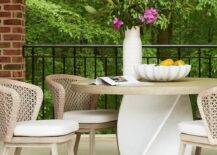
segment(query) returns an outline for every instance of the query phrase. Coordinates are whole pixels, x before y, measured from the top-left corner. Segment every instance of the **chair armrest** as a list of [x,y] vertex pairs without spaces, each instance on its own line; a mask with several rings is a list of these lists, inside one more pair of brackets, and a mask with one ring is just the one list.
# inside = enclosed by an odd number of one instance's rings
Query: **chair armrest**
[[198,95],[198,97],[197,102],[200,113],[203,121],[205,125],[206,130],[208,134],[208,138],[210,142],[212,145],[216,145],[217,143],[217,107],[217,87],[216,87],[209,89],[202,92]]
[[19,95],[16,91],[16,90],[2,86],[0,86],[0,125],[0,141],[6,142],[10,142],[13,136],[14,128],[15,130],[18,115],[19,109],[21,102],[20,96]]
[[1,78],[0,79],[0,85],[10,88],[14,89],[20,95],[21,103],[21,107],[20,107],[18,116],[17,121],[25,121],[36,120],[42,103],[43,97],[43,93],[40,87],[27,83],[19,81]]
[[55,119],[62,119],[63,117],[65,103],[65,99],[66,93],[64,87],[60,84],[49,79],[49,77],[46,77],[45,80],[52,95],[54,108],[55,109],[54,112]]

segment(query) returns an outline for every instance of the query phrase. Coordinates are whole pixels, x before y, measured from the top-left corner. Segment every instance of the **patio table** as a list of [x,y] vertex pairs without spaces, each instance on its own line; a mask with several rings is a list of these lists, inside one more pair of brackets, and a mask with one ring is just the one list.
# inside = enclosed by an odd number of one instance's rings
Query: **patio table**
[[[153,82],[149,85],[133,86],[120,86],[98,85],[90,85],[94,80],[81,81],[72,83],[72,89],[78,92],[96,94],[109,94],[124,95],[122,101],[120,108],[118,122],[118,142],[121,155],[158,155],[162,154],[169,155],[178,155],[179,141],[179,133],[177,129],[177,124],[182,121],[192,120],[192,110],[189,95],[192,94],[197,94],[206,89],[217,86],[217,79],[205,78],[186,78],[176,82]],[[187,154],[191,155],[191,148],[188,148]]]

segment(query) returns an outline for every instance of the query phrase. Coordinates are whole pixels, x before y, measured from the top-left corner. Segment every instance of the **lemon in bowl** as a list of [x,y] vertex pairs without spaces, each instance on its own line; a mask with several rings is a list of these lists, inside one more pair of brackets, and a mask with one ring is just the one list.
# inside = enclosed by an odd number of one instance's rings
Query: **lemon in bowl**
[[172,66],[174,63],[175,62],[171,59],[167,59],[165,60],[160,62],[160,66]]
[[174,66],[184,66],[185,64],[186,63],[182,60],[178,60],[174,62]]

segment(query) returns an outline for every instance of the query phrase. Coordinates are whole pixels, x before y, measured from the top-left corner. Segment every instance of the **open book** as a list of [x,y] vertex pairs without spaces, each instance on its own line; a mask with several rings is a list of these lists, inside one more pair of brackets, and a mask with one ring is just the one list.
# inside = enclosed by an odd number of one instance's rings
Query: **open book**
[[136,85],[140,85],[142,83],[140,82],[133,77],[127,76],[112,76],[110,77],[98,77],[94,83],[95,84],[97,85],[104,84],[115,86],[128,86],[132,85],[132,86]]

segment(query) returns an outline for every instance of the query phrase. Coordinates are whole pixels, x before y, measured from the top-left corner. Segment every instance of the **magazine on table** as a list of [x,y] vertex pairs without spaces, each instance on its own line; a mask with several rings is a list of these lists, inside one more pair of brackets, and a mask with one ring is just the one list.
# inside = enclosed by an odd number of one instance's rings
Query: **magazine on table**
[[135,78],[130,76],[112,76],[108,77],[98,77],[93,84],[100,85],[102,84],[114,86],[139,86],[144,85],[144,83],[139,81]]

